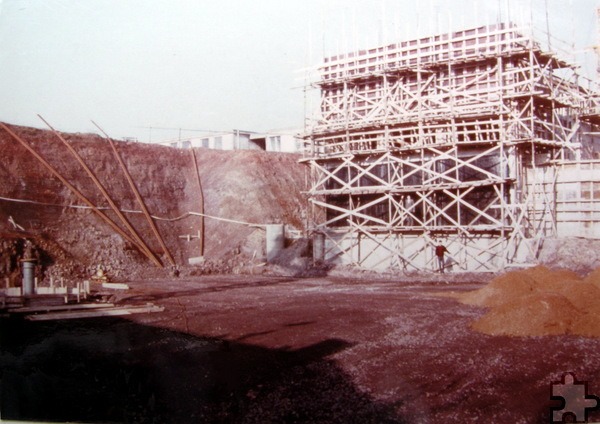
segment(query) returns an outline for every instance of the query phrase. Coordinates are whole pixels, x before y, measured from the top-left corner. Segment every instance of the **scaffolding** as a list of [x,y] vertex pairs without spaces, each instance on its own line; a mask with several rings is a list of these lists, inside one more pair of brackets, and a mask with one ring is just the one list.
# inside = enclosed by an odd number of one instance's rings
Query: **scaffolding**
[[320,91],[319,117],[307,131],[307,148],[303,161],[310,167],[311,230],[325,238],[325,259],[374,269],[395,268],[406,270],[434,269],[434,245],[441,241],[449,251],[445,266],[455,270],[495,270],[536,260],[543,238],[557,235],[556,198],[552,177],[561,163],[581,159],[582,147],[598,129],[598,99],[593,90],[583,87],[575,67],[541,48],[534,38],[511,24],[499,24],[422,38],[326,58],[320,69],[320,79],[315,85]]

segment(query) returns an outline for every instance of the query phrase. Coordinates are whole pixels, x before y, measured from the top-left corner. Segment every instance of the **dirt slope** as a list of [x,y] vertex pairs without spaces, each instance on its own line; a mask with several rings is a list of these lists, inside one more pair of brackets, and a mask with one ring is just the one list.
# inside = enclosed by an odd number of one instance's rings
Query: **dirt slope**
[[[59,179],[53,176],[20,144],[0,128],[0,232],[4,241],[0,245],[0,254],[12,250],[22,255],[24,237],[31,239],[44,259],[43,275],[89,273],[101,262],[115,279],[125,274],[153,272],[159,269],[90,210],[74,207],[82,204]],[[306,202],[301,192],[304,188],[304,167],[298,163],[298,155],[248,151],[229,152],[195,149],[203,188],[206,215],[258,224],[283,223],[301,229]],[[181,266],[187,264],[188,258],[199,256],[199,242],[196,238],[189,241],[179,236],[198,233],[200,218],[186,215],[189,211],[200,212],[199,189],[190,151],[138,143],[117,142],[117,147],[151,214],[165,219],[182,218],[175,220],[157,220],[157,226],[177,264]],[[258,260],[262,257],[264,229],[206,218],[205,223],[205,270],[227,270],[254,257]],[[66,134],[62,136],[71,144],[97,176],[122,211],[141,211],[107,141],[95,134]],[[57,137],[48,131],[24,127],[8,126],[38,152],[70,182],[114,221],[118,220],[93,182]],[[125,212],[127,218],[165,265],[169,264],[142,213]],[[0,269],[0,279],[14,273],[15,258],[9,271]],[[9,222],[10,217],[25,230],[20,230]],[[36,203],[16,202],[25,199]]]

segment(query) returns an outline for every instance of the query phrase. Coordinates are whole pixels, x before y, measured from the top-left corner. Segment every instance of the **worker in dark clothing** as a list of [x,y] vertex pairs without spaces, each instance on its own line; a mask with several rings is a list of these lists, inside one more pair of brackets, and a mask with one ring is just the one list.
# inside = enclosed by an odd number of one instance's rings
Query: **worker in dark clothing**
[[437,258],[438,268],[439,273],[444,273],[444,269],[445,265],[444,256],[448,251],[445,246],[441,244],[441,240],[440,242],[439,240],[437,246],[435,246],[435,254]]

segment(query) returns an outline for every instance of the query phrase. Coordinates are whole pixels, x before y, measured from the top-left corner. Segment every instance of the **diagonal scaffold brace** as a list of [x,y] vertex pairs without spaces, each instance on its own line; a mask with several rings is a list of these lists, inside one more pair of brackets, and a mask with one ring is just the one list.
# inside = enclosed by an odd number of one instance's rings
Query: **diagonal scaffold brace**
[[142,249],[134,239],[124,231],[95,205],[67,180],[49,163],[26,142],[3,123],[0,122],[0,127],[1,127],[35,157],[50,173],[56,177],[80,200],[85,204],[117,233],[126,240],[147,256],[146,252]]
[[122,158],[118,151],[114,142],[100,126],[92,120],[92,124],[98,128],[105,137],[111,147],[115,157],[119,164],[139,205],[140,205],[142,211],[145,216],[148,223],[172,266],[176,266],[176,264],[158,229],[154,220],[149,212],[145,203]]
[[200,228],[198,232],[198,237],[200,244],[200,256],[204,256],[204,242],[205,238],[204,215],[204,195],[199,172],[197,160],[195,153],[193,148],[191,148],[191,154],[193,162],[193,166],[198,184],[200,205],[200,216],[199,214],[200,222]]
[[112,210],[131,235],[136,242],[136,244],[141,250],[154,264],[160,268],[164,267],[158,259],[128,220],[115,203],[106,189],[98,179],[94,173],[77,152],[62,135],[51,126],[42,116],[38,114],[39,117],[65,146],[89,176],[110,206]]
[[92,170],[87,165],[76,151],[42,116],[38,114],[38,116],[67,148],[73,156],[83,168],[92,180],[121,222],[127,229],[136,242],[136,244],[147,257],[159,267],[162,268],[163,266],[156,256],[151,250],[135,229],[123,214],[114,202],[106,189],[98,179]]

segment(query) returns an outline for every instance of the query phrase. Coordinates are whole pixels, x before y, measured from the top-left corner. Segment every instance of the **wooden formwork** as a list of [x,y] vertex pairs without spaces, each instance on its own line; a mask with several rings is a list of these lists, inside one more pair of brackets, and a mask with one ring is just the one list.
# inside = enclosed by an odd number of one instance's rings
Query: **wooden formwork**
[[531,169],[553,167],[557,161],[577,158],[579,154],[583,111],[590,111],[591,92],[580,85],[574,67],[541,49],[535,41],[511,25],[496,25],[395,44],[326,59],[321,69],[321,80],[316,84],[321,92],[319,116],[308,132],[305,161],[310,167],[310,198],[313,205],[312,229],[324,234],[327,241],[326,258],[373,268],[429,269],[434,267],[433,247],[439,240],[447,246],[452,268],[466,270],[493,270],[535,259],[542,239],[556,234],[555,203],[546,179],[527,179]]

